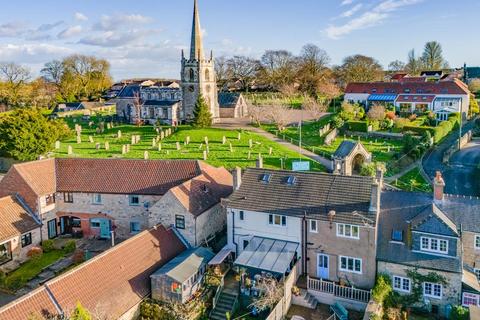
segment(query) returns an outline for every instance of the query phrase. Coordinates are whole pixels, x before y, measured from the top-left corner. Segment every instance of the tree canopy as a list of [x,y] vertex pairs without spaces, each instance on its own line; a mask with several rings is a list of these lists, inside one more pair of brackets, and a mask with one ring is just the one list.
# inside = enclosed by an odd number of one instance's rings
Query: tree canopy
[[65,123],[61,120],[51,120],[44,116],[40,110],[35,108],[17,109],[9,113],[2,116],[0,123],[0,155],[13,158],[22,161],[29,161],[37,159],[41,155],[51,150],[55,141],[69,135],[70,131]]
[[337,76],[342,83],[345,84],[352,82],[365,82],[378,81],[383,79],[383,71],[382,67],[377,60],[374,59],[374,58],[362,55],[355,55],[347,57],[343,60],[343,64],[336,68],[336,72]]

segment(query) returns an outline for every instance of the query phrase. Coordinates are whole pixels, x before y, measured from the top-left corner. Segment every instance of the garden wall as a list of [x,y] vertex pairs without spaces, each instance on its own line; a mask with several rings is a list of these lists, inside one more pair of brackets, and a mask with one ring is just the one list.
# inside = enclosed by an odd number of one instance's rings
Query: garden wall
[[[459,141],[457,138],[454,143],[444,152],[442,161],[443,163],[447,163],[450,159],[453,154],[458,151],[459,147]],[[461,137],[460,142],[460,148],[462,148],[468,143],[472,140],[473,133],[472,130],[470,130],[467,132]]]
[[374,131],[368,132],[346,131],[345,133],[348,135],[358,136],[366,138],[376,138],[394,140],[402,140],[403,138],[403,134],[401,133],[396,133],[384,132]]

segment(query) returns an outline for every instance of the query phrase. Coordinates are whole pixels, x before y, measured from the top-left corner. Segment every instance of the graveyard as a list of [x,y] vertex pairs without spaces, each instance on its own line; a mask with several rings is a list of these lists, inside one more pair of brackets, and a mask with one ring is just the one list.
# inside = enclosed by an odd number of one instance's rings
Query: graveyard
[[58,157],[109,158],[150,159],[193,159],[204,160],[208,163],[215,166],[222,166],[228,169],[238,166],[243,168],[255,166],[260,156],[265,168],[292,169],[292,161],[309,161],[311,171],[325,171],[323,166],[257,134],[244,130],[231,130],[207,128],[197,129],[189,126],[169,127],[139,126],[97,121],[81,121],[80,117],[68,121],[74,133],[71,138],[56,142],[51,155]]

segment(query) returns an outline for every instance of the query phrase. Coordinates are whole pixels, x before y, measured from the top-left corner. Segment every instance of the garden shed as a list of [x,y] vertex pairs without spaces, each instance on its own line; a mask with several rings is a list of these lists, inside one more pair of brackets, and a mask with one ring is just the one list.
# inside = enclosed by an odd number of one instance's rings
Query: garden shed
[[208,262],[214,257],[214,253],[209,249],[201,247],[190,249],[185,251],[173,259],[151,275],[152,298],[156,300],[165,301],[172,301],[180,303],[186,303],[192,296],[200,287],[203,281],[203,277],[206,271]]

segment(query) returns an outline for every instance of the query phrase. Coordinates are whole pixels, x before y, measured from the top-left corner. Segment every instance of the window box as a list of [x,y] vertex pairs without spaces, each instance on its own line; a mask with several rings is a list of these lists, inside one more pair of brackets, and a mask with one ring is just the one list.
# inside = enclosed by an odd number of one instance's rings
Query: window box
[[358,258],[344,256],[340,256],[339,259],[340,263],[339,264],[339,270],[342,271],[346,272],[362,274],[362,259]]
[[359,239],[359,226],[346,224],[337,223],[336,235],[339,237],[349,238],[354,239]]

